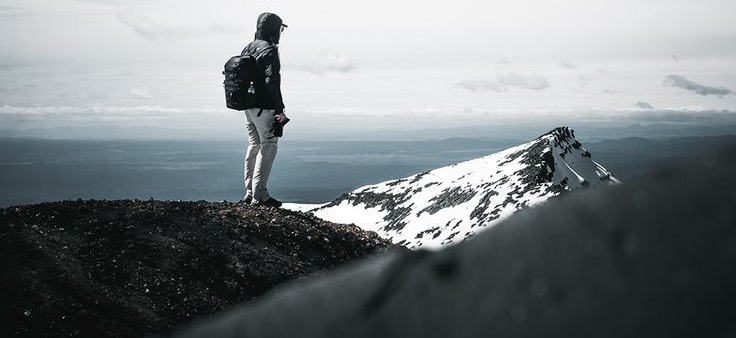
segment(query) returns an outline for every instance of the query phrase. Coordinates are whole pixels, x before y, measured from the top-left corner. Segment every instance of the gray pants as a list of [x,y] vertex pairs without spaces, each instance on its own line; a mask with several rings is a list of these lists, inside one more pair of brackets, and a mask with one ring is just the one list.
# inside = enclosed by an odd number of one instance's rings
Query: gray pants
[[266,109],[252,108],[245,111],[246,122],[248,134],[248,146],[245,158],[244,173],[245,193],[245,197],[252,196],[252,203],[268,200],[270,196],[267,190],[267,183],[277,151],[278,143],[278,137],[274,137],[273,130],[275,111]]

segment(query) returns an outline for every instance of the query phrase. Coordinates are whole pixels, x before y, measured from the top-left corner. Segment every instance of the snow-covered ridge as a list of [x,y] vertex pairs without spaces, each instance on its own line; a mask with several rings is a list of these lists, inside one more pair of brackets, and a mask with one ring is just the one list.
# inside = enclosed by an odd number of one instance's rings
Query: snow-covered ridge
[[480,158],[428,171],[404,178],[362,187],[344,195],[328,204],[313,210],[315,215],[326,220],[341,223],[354,223],[364,229],[373,231],[397,244],[411,248],[443,246],[459,242],[470,237],[485,227],[491,226],[519,210],[542,202],[565,191],[585,187],[611,184],[619,182],[604,167],[592,160],[591,154],[575,139],[574,131],[566,127],[560,127],[542,135],[530,142]]

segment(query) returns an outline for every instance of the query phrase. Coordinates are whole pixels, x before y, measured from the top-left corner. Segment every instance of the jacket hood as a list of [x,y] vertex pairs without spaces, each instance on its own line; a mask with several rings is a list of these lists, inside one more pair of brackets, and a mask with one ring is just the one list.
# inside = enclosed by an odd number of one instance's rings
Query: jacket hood
[[263,40],[268,41],[274,44],[279,44],[282,23],[282,19],[276,14],[266,12],[259,15],[256,28],[255,39]]

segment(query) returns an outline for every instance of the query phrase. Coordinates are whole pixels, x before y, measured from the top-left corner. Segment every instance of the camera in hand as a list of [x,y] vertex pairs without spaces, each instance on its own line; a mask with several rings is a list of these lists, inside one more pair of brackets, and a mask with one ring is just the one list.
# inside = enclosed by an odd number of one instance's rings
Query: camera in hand
[[274,117],[274,124],[273,129],[274,127],[273,133],[275,137],[280,137],[284,134],[283,133],[284,126],[291,120],[287,117],[284,118],[283,122],[279,122],[278,117],[278,115]]

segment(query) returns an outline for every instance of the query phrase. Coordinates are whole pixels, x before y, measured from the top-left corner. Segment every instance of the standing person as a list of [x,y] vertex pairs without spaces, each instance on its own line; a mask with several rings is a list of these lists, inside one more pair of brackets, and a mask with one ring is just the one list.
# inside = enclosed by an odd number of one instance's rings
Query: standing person
[[282,203],[270,196],[267,187],[268,180],[277,151],[279,132],[276,130],[289,120],[286,116],[280,86],[281,82],[278,46],[281,33],[287,25],[283,24],[282,19],[274,13],[262,13],[258,18],[255,39],[244,48],[241,55],[253,55],[256,59],[257,71],[254,83],[255,97],[255,107],[245,110],[249,143],[245,157],[244,173],[245,191],[244,201],[251,204],[280,207]]

